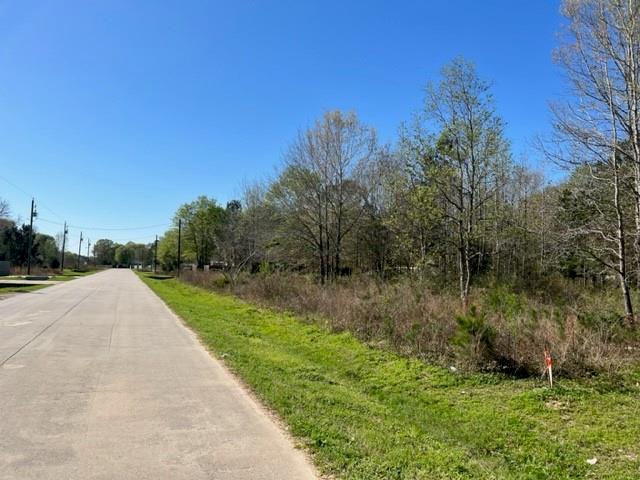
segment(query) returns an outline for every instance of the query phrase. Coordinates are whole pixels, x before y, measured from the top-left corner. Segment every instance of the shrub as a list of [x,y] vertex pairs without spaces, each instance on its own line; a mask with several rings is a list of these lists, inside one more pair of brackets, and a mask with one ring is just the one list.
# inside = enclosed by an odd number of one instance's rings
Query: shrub
[[486,314],[479,312],[475,306],[472,305],[468,313],[456,316],[456,320],[458,327],[456,333],[452,339],[453,343],[464,349],[461,357],[469,361],[473,365],[485,365],[496,357],[494,349],[494,342],[496,335],[494,329],[487,321]]

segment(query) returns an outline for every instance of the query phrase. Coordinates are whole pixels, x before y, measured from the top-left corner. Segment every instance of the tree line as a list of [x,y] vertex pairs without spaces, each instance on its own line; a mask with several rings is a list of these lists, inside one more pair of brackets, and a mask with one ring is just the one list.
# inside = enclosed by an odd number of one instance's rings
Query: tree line
[[124,244],[121,244],[109,239],[99,239],[94,244],[93,249],[94,261],[96,265],[105,266],[120,266],[129,267],[135,265],[148,268],[154,265],[154,253],[155,245],[152,243],[138,243],[130,241]]
[[[33,265],[43,267],[55,269],[59,268],[60,264],[59,257],[59,250],[55,238],[49,235],[43,234],[35,231],[31,232],[31,228],[28,224],[18,225],[8,217],[8,204],[0,199],[0,244],[0,261],[10,261],[12,265],[25,266],[27,263],[29,253]],[[29,250],[29,235],[32,234],[31,250]]]
[[[61,268],[62,258],[62,233],[53,236],[38,232],[35,227],[31,230],[30,225],[26,224],[21,225],[10,217],[9,204],[0,198],[0,261],[9,261],[13,267],[26,267],[30,255],[32,265],[40,268],[56,270]],[[129,267],[135,265],[149,268],[154,265],[154,258],[155,247],[153,243],[148,244],[131,242],[121,244],[108,239],[99,239],[93,245],[91,251],[93,255],[85,256],[69,251],[65,252],[65,267],[112,266],[120,266]],[[31,248],[29,251],[29,238],[32,234]]]
[[554,135],[539,141],[538,151],[568,172],[562,181],[548,182],[544,173],[515,162],[505,130],[505,122],[497,113],[490,83],[480,77],[472,63],[459,57],[443,68],[439,79],[428,84],[423,105],[411,120],[402,125],[395,145],[381,145],[373,127],[362,122],[354,112],[329,111],[292,140],[275,179],[248,187],[243,197],[224,206],[205,196],[180,207],[174,217],[174,226],[162,237],[158,253],[165,268],[177,268],[177,224],[183,224],[184,261],[194,262],[200,269],[214,261],[234,279],[239,271],[277,268],[314,273],[322,284],[356,272],[387,278],[403,274],[457,285],[462,306],[467,306],[472,286],[487,280],[537,287],[554,275],[578,279],[586,284],[618,284],[626,316],[633,319],[631,289],[640,285],[640,33],[637,27],[639,3],[614,0],[567,0],[562,10],[568,21],[555,57],[567,74],[572,95],[553,105]]
[[221,207],[213,199],[202,197],[177,209],[172,228],[160,240],[159,257],[166,269],[177,267],[177,223],[183,226],[184,261],[194,261],[199,268],[217,261],[223,270],[278,268],[315,273],[321,283],[334,281],[342,276],[357,273],[373,274],[383,278],[404,274],[456,282],[465,306],[474,280],[487,275],[503,280],[519,278],[530,280],[548,270],[551,250],[554,188],[546,187],[540,175],[514,163],[502,120],[496,113],[488,83],[479,79],[474,66],[461,58],[444,67],[441,80],[428,87],[424,110],[408,125],[403,126],[397,146],[379,145],[374,128],[364,124],[353,112],[330,111],[296,136],[284,158],[280,172],[273,181],[248,187],[242,199]]

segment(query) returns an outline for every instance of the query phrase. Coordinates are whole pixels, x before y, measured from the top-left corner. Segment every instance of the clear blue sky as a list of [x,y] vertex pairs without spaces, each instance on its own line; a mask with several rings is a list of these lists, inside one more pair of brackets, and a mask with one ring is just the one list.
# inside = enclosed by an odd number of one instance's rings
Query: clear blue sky
[[[551,59],[561,21],[558,1],[469,0],[413,1],[271,1],[157,0],[53,1],[7,0],[0,2],[0,175],[19,187],[22,192],[0,179],[0,197],[9,200],[13,215],[28,220],[29,198],[23,191],[34,194],[41,205],[38,230],[54,235],[61,228],[44,220],[67,221],[73,225],[99,227],[136,227],[167,223],[178,205],[204,193],[224,203],[238,194],[240,182],[271,175],[294,134],[328,109],[356,110],[365,122],[376,127],[384,141],[393,142],[399,125],[421,106],[425,82],[436,78],[441,66],[459,54],[477,63],[480,74],[493,82],[499,113],[506,119],[516,158],[530,151],[528,140],[548,128],[548,102],[563,93],[562,77]],[[147,241],[165,228],[138,230],[84,230],[88,238]],[[78,229],[70,228],[70,249],[77,248]],[[530,162],[535,163],[535,153],[529,153]]]

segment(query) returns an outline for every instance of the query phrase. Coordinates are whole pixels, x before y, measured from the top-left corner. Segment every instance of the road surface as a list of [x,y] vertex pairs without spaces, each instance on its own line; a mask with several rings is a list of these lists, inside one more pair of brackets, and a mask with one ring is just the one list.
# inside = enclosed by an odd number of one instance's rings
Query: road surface
[[0,302],[0,479],[107,479],[111,480],[132,479],[301,480],[315,478],[312,468],[304,456],[224,368],[204,350],[195,337],[130,270],[110,270],[30,293],[20,294]]

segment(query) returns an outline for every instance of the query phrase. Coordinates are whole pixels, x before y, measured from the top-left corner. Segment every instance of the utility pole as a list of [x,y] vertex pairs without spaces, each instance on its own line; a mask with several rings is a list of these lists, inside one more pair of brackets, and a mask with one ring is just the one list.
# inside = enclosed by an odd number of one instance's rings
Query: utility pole
[[27,275],[30,275],[31,271],[31,256],[32,252],[33,232],[33,220],[37,213],[35,207],[35,201],[32,197],[31,207],[30,220],[30,225],[28,237],[28,241],[27,264]]
[[157,259],[158,241],[158,237],[156,234],[155,239],[154,252],[154,256],[153,269],[154,273],[157,273]]
[[178,238],[178,269],[177,274],[178,278],[180,276],[181,264],[181,219],[179,219]]
[[87,264],[89,267],[90,263],[90,252],[91,240],[89,239],[87,239]]
[[63,236],[62,248],[61,257],[61,273],[64,273],[64,269],[65,249],[66,239],[68,232],[66,221],[65,221],[64,225]]
[[81,248],[83,240],[83,235],[81,231],[79,246],[78,251],[77,264],[76,269],[79,270],[80,270],[80,264],[81,252]]

